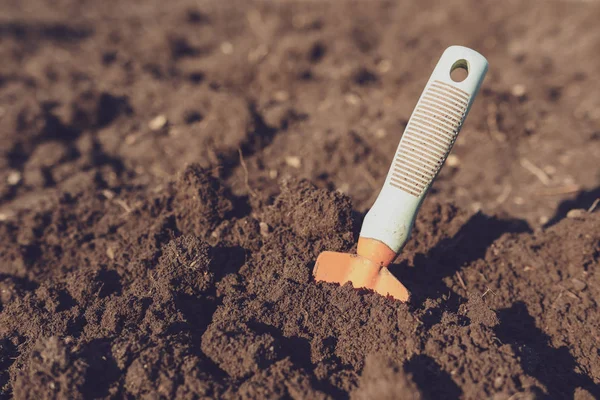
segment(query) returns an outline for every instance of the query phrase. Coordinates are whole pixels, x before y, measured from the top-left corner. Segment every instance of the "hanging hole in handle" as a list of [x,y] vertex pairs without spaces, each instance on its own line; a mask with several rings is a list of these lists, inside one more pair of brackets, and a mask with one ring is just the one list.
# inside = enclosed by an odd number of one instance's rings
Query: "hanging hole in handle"
[[465,80],[468,76],[469,72],[469,66],[467,60],[463,59],[460,59],[453,64],[450,70],[450,75],[451,79],[455,82],[461,82]]

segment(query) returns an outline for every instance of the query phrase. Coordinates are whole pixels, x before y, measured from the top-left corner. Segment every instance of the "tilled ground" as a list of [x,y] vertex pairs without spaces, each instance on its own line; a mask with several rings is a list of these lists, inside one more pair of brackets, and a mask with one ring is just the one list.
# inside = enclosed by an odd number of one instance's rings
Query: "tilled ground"
[[[426,2],[208,2],[26,1],[5,1],[0,8],[0,336],[0,388],[2,396],[20,398],[494,398],[600,398],[600,274],[600,214],[593,201],[600,196],[599,81],[593,76],[600,67],[600,30],[596,27],[600,6],[591,2],[506,2],[501,5],[476,1]],[[414,293],[409,305],[345,286],[315,283],[310,275],[317,255],[324,250],[352,251],[364,213],[375,199],[406,121],[440,53],[451,44],[465,44],[486,55],[491,69],[449,160],[419,215],[411,240],[391,269]]]

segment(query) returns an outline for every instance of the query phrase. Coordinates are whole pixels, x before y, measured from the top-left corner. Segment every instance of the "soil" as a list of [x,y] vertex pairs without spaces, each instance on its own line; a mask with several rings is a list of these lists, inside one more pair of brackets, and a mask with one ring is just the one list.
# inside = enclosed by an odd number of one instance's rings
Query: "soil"
[[[0,8],[0,397],[21,399],[96,398],[328,398],[481,399],[600,398],[600,204],[600,131],[599,28],[600,3],[579,1],[497,3],[459,0],[444,3],[373,1],[286,2],[146,1],[4,0]],[[445,46],[462,43],[483,53],[491,69],[452,153],[418,216],[412,238],[390,269],[414,294],[408,305],[345,285],[315,283],[310,273],[321,250],[353,252],[363,216],[377,195],[402,131],[431,70]]]

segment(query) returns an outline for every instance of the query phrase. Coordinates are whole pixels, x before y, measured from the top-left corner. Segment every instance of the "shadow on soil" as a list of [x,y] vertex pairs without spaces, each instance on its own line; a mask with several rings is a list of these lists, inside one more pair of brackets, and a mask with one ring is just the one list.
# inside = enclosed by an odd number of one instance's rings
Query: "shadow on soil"
[[575,372],[578,365],[566,346],[554,349],[549,342],[550,338],[535,325],[535,320],[529,313],[525,304],[521,302],[517,302],[509,308],[499,310],[497,314],[501,322],[495,329],[498,338],[504,343],[510,344],[515,352],[519,357],[523,371],[527,374],[538,379],[547,389],[546,399],[573,398],[575,389],[579,387],[584,388],[596,398],[600,398],[600,388],[588,376]]
[[[449,292],[448,286],[444,283],[443,279],[456,273],[462,266],[473,262],[484,257],[487,250],[492,243],[504,234],[509,233],[528,232],[532,230],[525,221],[518,219],[502,219],[488,216],[482,213],[475,213],[467,222],[453,237],[441,241],[426,254],[417,254],[414,259],[415,268],[409,268],[403,263],[389,267],[391,272],[410,289],[412,296],[412,303],[416,305],[422,304],[428,298],[435,299]],[[460,296],[453,296],[445,302],[445,309],[456,312],[462,302]]]
[[425,355],[417,355],[410,359],[404,366],[405,371],[413,375],[413,379],[419,389],[423,394],[425,399],[456,399],[461,396],[462,391],[447,372],[443,371],[433,358]]
[[[550,227],[566,217],[568,212],[573,209],[583,209],[588,210],[598,198],[600,200],[600,186],[588,191],[582,191],[573,199],[562,201],[558,207],[554,215],[544,226],[544,228]],[[594,211],[600,210],[600,204],[597,204]]]

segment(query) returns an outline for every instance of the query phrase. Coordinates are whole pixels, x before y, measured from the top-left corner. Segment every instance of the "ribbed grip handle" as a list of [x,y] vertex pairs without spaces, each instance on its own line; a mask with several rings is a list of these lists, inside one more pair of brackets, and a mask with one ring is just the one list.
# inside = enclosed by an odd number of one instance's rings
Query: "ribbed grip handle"
[[[487,61],[478,52],[459,46],[452,46],[444,52],[422,94],[408,123],[395,155],[386,184],[417,197],[423,195],[435,178],[450,152],[468,112],[474,96],[477,92],[487,70]],[[462,82],[456,82],[451,78],[452,69],[464,68],[468,75]]]
[[[444,163],[454,143],[487,71],[488,61],[476,51],[460,46],[453,46],[446,49],[435,68],[410,118],[399,144],[383,187],[371,210],[366,214],[361,231],[361,237],[374,239],[384,243],[393,251],[398,252],[404,245],[410,234],[416,214],[428,190]],[[467,76],[459,82],[452,79],[452,71],[458,67],[466,70]]]
[[420,99],[406,128],[392,165],[392,173],[389,183],[392,186],[405,191],[417,197],[430,185],[442,166],[452,148],[466,115],[470,97],[468,93],[441,81],[433,81],[425,91]]

